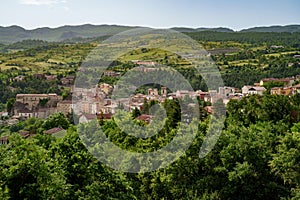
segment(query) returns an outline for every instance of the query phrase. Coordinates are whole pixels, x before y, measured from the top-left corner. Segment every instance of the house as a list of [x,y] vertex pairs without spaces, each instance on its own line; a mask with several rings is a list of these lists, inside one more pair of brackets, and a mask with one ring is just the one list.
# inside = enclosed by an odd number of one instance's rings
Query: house
[[152,61],[146,61],[132,60],[133,63],[138,65],[151,66],[155,66],[156,63]]
[[18,116],[25,119],[30,119],[28,118],[34,117],[34,115],[33,111],[26,108],[25,108],[21,110],[18,110],[17,115]]
[[158,92],[157,88],[151,89],[153,88],[149,88],[147,92],[148,94],[148,96],[158,96]]
[[143,102],[144,104],[145,99],[147,99],[147,96],[143,94],[139,93],[135,95],[131,95],[129,103],[130,107],[130,111],[134,110],[136,108],[140,110],[142,110]]
[[17,94],[16,97],[16,102],[24,104],[27,108],[31,110],[35,107],[36,107],[40,104],[41,100],[50,101],[54,101],[52,102],[56,103],[60,101],[61,101],[62,97],[54,93],[49,93],[51,94]]
[[105,83],[101,83],[103,84],[100,84],[100,90],[104,92],[106,94],[108,94],[112,92],[113,91],[113,87],[110,85]]
[[300,58],[300,55],[294,55],[293,58]]
[[45,134],[54,135],[64,135],[66,132],[66,130],[60,127],[57,127],[44,131]]
[[45,75],[46,80],[51,81],[56,80],[57,79],[57,75]]
[[258,86],[260,87],[256,86],[252,86],[246,85],[247,86],[243,86],[242,91],[242,93],[244,96],[247,95],[257,94],[262,95],[263,93],[264,91],[265,93],[266,89],[265,87]]
[[281,87],[273,87],[272,89],[271,87],[270,94],[273,95],[281,95]]
[[213,107],[211,106],[205,106],[204,109],[205,110],[210,114],[213,114]]
[[8,112],[0,112],[0,117],[8,117],[9,116]]
[[203,99],[205,102],[211,102],[212,97],[211,96],[210,94],[206,94]]
[[7,125],[13,125],[18,123],[20,121],[17,119],[10,119],[6,121]]
[[64,85],[72,85],[74,83],[75,77],[76,76],[68,76],[64,78],[61,78],[60,80],[63,86]]
[[300,94],[300,84],[296,84],[298,85],[294,85],[292,88],[292,93],[295,94]]
[[260,86],[262,86],[266,83],[271,82],[279,82],[284,84],[285,85],[292,85],[295,79],[296,78],[263,78],[260,82]]
[[21,75],[14,77],[13,80],[15,82],[19,82],[24,80],[25,78],[25,76]]
[[146,72],[144,73],[156,71],[159,69],[152,67],[153,68],[149,67],[139,66],[141,67],[136,67],[132,69],[133,71]]
[[86,123],[92,121],[92,120],[97,119],[97,115],[95,114],[82,114],[79,118],[79,123]]
[[14,104],[14,114],[19,117],[28,118],[35,117],[42,118],[46,118],[50,115],[56,112],[56,107],[58,102],[62,100],[62,97],[57,95],[58,94],[17,94],[16,96],[16,100]]
[[111,101],[111,99],[105,99],[105,103],[100,109],[102,113],[107,114],[114,114],[116,109],[118,106],[116,103]]
[[281,48],[284,48],[284,46],[280,45],[273,45],[269,47],[275,49]]
[[210,94],[208,92],[204,92],[200,90],[199,90],[194,93],[197,97],[198,95],[200,99],[203,100],[204,100],[204,97]]
[[143,121],[148,124],[150,123],[152,118],[153,118],[153,116],[144,114],[143,114],[139,116],[135,119],[142,121]]
[[283,89],[282,87],[281,94],[284,95],[292,95],[292,87],[284,87]]
[[0,137],[0,145],[4,144],[8,144],[9,142],[9,137],[7,136],[4,136]]
[[229,96],[227,95],[231,94],[235,93],[235,88],[226,86],[222,87],[219,87],[219,94],[223,96]]
[[100,119],[104,120],[108,120],[112,118],[113,114],[108,113],[104,114],[105,113],[99,113],[101,114],[97,114],[97,119],[102,120]]
[[105,70],[103,74],[105,76],[112,77],[116,77],[120,75],[120,74],[121,73],[110,70]]
[[300,93],[300,84],[297,85],[289,87],[275,87],[270,90],[270,94],[275,95],[290,95],[288,96]]
[[22,130],[24,131],[19,131],[19,135],[24,138],[26,138],[30,137],[30,133],[31,132],[27,131]]
[[66,115],[66,114],[71,113],[73,108],[74,108],[74,105],[76,102],[73,103],[72,100],[64,100],[57,103],[57,112],[61,112]]

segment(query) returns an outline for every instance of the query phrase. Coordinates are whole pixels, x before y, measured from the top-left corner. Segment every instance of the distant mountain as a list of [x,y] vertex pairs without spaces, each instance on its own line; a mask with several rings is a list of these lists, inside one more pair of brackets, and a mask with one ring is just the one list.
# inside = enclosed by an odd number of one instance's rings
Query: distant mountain
[[173,27],[175,28],[171,28],[171,29],[181,32],[197,32],[206,31],[221,32],[234,32],[234,30],[227,28],[220,27],[218,28],[193,28],[177,27]]
[[239,32],[300,32],[300,25],[287,25],[285,26],[277,26],[261,27],[255,27],[247,29],[244,29]]
[[74,38],[81,38],[79,37],[86,38],[99,37],[109,35],[113,35],[123,31],[138,27],[121,26],[115,25],[98,25],[84,24],[86,25],[70,26],[64,26],[56,28],[51,28],[45,27],[32,30],[27,30],[23,28],[18,26],[0,27],[0,42],[5,44],[12,43],[24,40],[33,39],[37,40],[54,41],[59,41],[66,40]]
[[[56,42],[65,40],[70,41],[77,39],[96,38],[101,38],[109,36],[128,30],[139,27],[128,26],[110,25],[98,25],[84,24],[86,25],[68,26],[64,26],[56,28],[52,28],[44,27],[31,30],[27,30],[23,28],[18,26],[0,27],[0,43],[5,44],[9,44],[25,40],[41,40],[51,42]],[[285,26],[258,27],[241,30],[241,32],[300,32],[300,25],[289,25]],[[220,27],[218,28],[197,28],[179,27],[175,27],[171,29],[181,32],[191,33],[204,31],[219,32],[230,33],[234,32],[232,29]]]

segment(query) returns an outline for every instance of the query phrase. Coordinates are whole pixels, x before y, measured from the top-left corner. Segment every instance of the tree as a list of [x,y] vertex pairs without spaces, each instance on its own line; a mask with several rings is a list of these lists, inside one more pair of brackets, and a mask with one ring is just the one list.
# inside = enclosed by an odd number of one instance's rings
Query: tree
[[134,108],[134,110],[132,112],[132,116],[134,119],[141,115],[141,113],[139,109],[138,108]]
[[52,129],[50,128],[60,127],[66,129],[69,127],[70,123],[65,117],[63,113],[59,112],[59,113],[52,114],[51,116],[46,119],[42,126],[45,130]]
[[8,145],[0,145],[0,160],[1,158],[0,166],[1,170],[0,177],[0,197],[1,195],[1,189],[12,199],[54,199],[65,198],[68,191],[68,185],[64,176],[64,172],[59,168],[57,163],[51,158],[48,151],[35,143],[35,140],[29,139],[24,139],[17,135],[11,137]]
[[7,101],[6,105],[7,111],[9,114],[9,115],[13,115],[13,109],[15,101],[15,98],[9,98]]
[[300,197],[300,162],[299,164],[300,156],[300,141],[299,122],[294,129],[293,127],[292,130],[297,130],[297,132],[290,132],[281,137],[279,145],[277,147],[277,152],[273,155],[273,159],[270,163],[273,172],[284,180],[286,184],[291,188],[291,193],[295,200]]

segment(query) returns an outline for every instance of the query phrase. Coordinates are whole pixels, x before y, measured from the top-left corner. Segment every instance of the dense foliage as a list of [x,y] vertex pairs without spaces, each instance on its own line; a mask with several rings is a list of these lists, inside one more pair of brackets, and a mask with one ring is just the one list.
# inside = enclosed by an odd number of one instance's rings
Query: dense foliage
[[[0,145],[0,186],[0,195],[2,199],[100,199],[231,199],[276,199],[285,198],[298,199],[300,187],[300,171],[299,160],[300,150],[299,95],[292,98],[281,96],[247,96],[241,101],[231,101],[228,106],[226,125],[221,136],[212,152],[202,159],[198,157],[199,150],[208,127],[209,118],[205,119],[199,123],[199,130],[193,143],[184,156],[167,167],[156,171],[140,174],[123,173],[115,171],[97,161],[86,149],[78,135],[75,127],[66,122],[69,127],[68,132],[62,139],[42,134],[42,130],[32,138],[23,139],[16,134],[11,137],[9,145]],[[147,147],[155,145],[160,148],[173,134],[159,134],[155,137],[142,141],[129,137],[116,128],[115,122],[112,120],[104,122],[104,131],[112,141],[126,149],[131,149],[134,145]],[[41,124],[40,120],[31,120],[31,122],[24,125],[19,129],[34,130],[34,123]],[[62,117],[58,115],[45,120],[44,124],[50,124],[54,118]],[[166,108],[168,112],[177,112],[175,105],[175,110],[170,106]],[[174,131],[172,127],[170,133]]]

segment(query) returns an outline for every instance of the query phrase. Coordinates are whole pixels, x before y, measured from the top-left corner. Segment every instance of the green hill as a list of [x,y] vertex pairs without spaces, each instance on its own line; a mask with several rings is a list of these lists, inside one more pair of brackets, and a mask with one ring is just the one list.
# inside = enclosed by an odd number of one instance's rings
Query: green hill
[[19,41],[31,39],[49,41],[60,41],[75,38],[84,38],[99,37],[107,35],[111,35],[137,27],[120,26],[116,25],[98,25],[84,24],[86,25],[72,26],[64,26],[56,28],[51,28],[45,27],[32,30],[27,30],[21,27],[17,26],[4,27],[0,27],[0,42],[5,44],[17,42]]
[[300,25],[288,25],[284,26],[277,26],[261,27],[255,27],[247,29],[244,29],[240,31],[243,32],[300,32]]
[[235,32],[232,29],[220,27],[218,28],[191,28],[179,27],[175,27],[171,29],[181,32],[198,32],[205,31],[220,32]]
[[[18,26],[0,27],[0,43],[5,44],[9,44],[25,40],[41,40],[51,42],[58,42],[66,40],[70,41],[75,40],[80,40],[89,38],[101,38],[109,36],[128,30],[139,27],[128,26],[112,25],[98,25],[84,24],[86,25],[68,26],[70,25],[63,26],[56,28],[52,28],[44,27],[31,30],[27,30],[23,28]],[[300,25],[289,25],[285,26],[256,27],[242,30],[237,32],[300,32]],[[204,32],[227,33],[237,33],[231,29],[222,27],[216,28],[197,28],[179,27],[175,27],[171,29],[181,32],[188,33]]]

